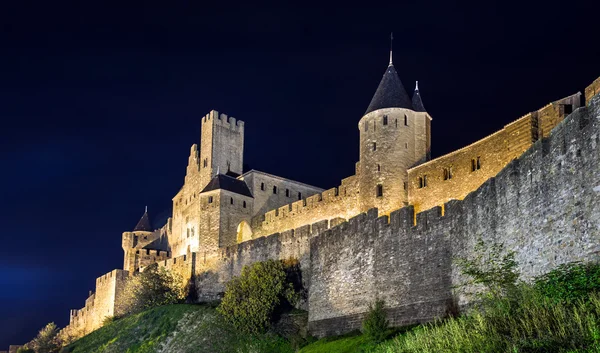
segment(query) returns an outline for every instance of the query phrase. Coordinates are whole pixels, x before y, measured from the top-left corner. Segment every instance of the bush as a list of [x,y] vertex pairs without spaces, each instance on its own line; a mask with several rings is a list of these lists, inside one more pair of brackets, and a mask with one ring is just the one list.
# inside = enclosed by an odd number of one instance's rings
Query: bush
[[142,272],[130,279],[127,284],[124,293],[124,297],[122,301],[122,305],[119,309],[120,315],[110,320],[118,319],[121,316],[137,313],[159,306],[178,303],[182,302],[186,297],[186,290],[182,280],[179,276],[174,275],[163,267],[159,267],[156,263],[149,266]]
[[36,353],[51,353],[55,351],[59,348],[59,343],[57,338],[58,330],[57,326],[53,323],[48,323],[45,327],[40,330],[37,336],[33,339],[29,345]]
[[294,284],[289,278],[295,277],[289,275],[282,261],[269,260],[264,262],[258,262],[243,268],[240,276],[234,278],[227,284],[223,300],[217,309],[226,321],[234,326],[239,330],[246,333],[262,333],[270,327],[278,310],[287,305],[293,305],[298,299],[298,293],[294,288]]
[[24,346],[25,347],[21,347],[17,349],[16,353],[34,353],[36,352],[32,349],[28,348]]
[[[462,287],[464,294],[473,294],[478,297],[504,295],[510,293],[516,286],[519,276],[517,269],[518,264],[515,260],[515,252],[505,250],[503,244],[499,243],[486,244],[482,239],[479,239],[473,249],[473,256],[466,258],[457,258],[455,261],[463,275],[469,279],[457,287]],[[476,286],[483,290],[468,292]]]
[[541,293],[547,297],[559,301],[571,303],[580,299],[585,299],[591,292],[600,292],[600,265],[596,263],[589,263],[585,264],[576,262],[576,263],[563,264],[546,274],[536,279],[534,283],[536,289]]
[[362,332],[367,338],[373,342],[378,343],[383,341],[386,337],[389,324],[386,318],[386,315],[383,309],[384,305],[384,300],[376,300],[375,303],[369,306],[369,311],[362,324]]

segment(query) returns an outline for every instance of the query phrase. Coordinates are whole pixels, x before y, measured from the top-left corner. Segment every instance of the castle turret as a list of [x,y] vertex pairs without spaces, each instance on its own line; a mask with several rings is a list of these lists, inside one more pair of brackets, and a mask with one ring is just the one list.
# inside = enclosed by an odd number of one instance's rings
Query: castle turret
[[415,86],[415,90],[413,94],[412,101],[412,107],[415,112],[426,112],[426,110],[423,104],[420,94],[418,86],[418,81],[416,81]]
[[390,62],[372,99],[364,115],[359,122],[360,140],[360,160],[358,167],[360,208],[362,212],[374,207],[378,208],[380,214],[385,214],[391,211],[407,205],[407,169],[424,162],[430,158],[430,124],[431,118],[424,108],[417,87],[412,101],[407,93],[397,73],[392,60],[392,53],[390,49]]

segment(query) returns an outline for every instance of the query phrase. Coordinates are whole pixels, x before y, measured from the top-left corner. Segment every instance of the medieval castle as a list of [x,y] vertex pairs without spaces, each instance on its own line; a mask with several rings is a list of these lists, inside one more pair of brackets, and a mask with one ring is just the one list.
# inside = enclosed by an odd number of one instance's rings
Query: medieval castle
[[262,260],[296,258],[300,263],[308,293],[309,328],[315,336],[343,333],[358,327],[367,307],[376,297],[385,300],[390,321],[397,325],[430,320],[445,314],[452,300],[451,288],[459,276],[451,258],[469,252],[478,237],[502,242],[517,252],[517,258],[524,276],[536,275],[564,262],[597,258],[600,251],[600,94],[600,78],[585,90],[585,100],[580,92],[547,105],[516,120],[495,133],[457,151],[431,160],[430,155],[432,121],[416,85],[412,98],[407,93],[391,60],[368,107],[359,122],[360,152],[354,175],[344,178],[338,187],[327,190],[257,170],[243,171],[244,122],[213,110],[201,119],[200,143],[191,146],[184,184],[173,198],[172,217],[159,229],[153,228],[147,211],[132,230],[123,233],[124,266],[99,277],[83,308],[70,311],[70,323],[64,330],[79,336],[100,328],[105,317],[119,314],[118,304],[128,277],[155,262],[194,281],[201,301],[220,297],[225,283],[245,265]]

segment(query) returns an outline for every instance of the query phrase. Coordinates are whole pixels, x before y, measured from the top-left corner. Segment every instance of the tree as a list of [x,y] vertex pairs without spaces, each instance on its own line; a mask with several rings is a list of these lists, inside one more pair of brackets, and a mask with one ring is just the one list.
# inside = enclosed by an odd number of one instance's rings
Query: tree
[[122,306],[120,311],[125,315],[136,313],[155,307],[164,305],[173,304],[183,301],[186,295],[184,284],[180,276],[172,274],[171,272],[155,263],[147,267],[140,273],[131,278],[126,285]]
[[30,344],[31,348],[37,353],[50,353],[55,351],[59,348],[59,344],[57,339],[58,329],[56,325],[52,321],[39,331],[38,335],[34,338]]
[[[258,262],[243,268],[240,277],[235,277],[227,284],[223,300],[217,310],[221,313],[225,320],[244,333],[261,333],[270,327],[277,309],[286,304],[294,304],[298,299],[298,293],[295,289],[291,279],[298,276],[289,275],[283,261],[269,260],[264,262]],[[298,269],[298,266],[291,266],[290,269]]]

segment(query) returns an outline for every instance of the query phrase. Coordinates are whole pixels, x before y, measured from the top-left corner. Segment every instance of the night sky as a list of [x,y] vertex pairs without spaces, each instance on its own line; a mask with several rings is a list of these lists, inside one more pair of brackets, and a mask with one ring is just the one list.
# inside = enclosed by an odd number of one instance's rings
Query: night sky
[[358,155],[358,124],[388,64],[389,34],[394,31],[394,64],[404,84],[411,95],[417,79],[425,107],[432,116],[432,157],[438,157],[501,129],[507,123],[550,102],[581,90],[600,75],[598,1],[497,2],[479,1],[457,5],[453,2],[393,1],[394,6],[352,7],[350,2],[335,5],[319,4],[270,8],[224,2],[223,8],[194,5],[203,1],[162,2],[170,7],[104,1],[63,3],[23,0],[0,4],[0,240],[0,349],[29,341],[44,324],[54,320],[61,327],[68,323],[69,309],[81,308],[97,277],[122,265],[121,232],[132,230],[147,204],[151,217],[164,219],[170,210],[171,200],[183,183],[190,146],[200,140],[200,118],[213,108],[246,122],[245,162],[249,167],[326,188],[337,186],[341,179],[353,174]]

